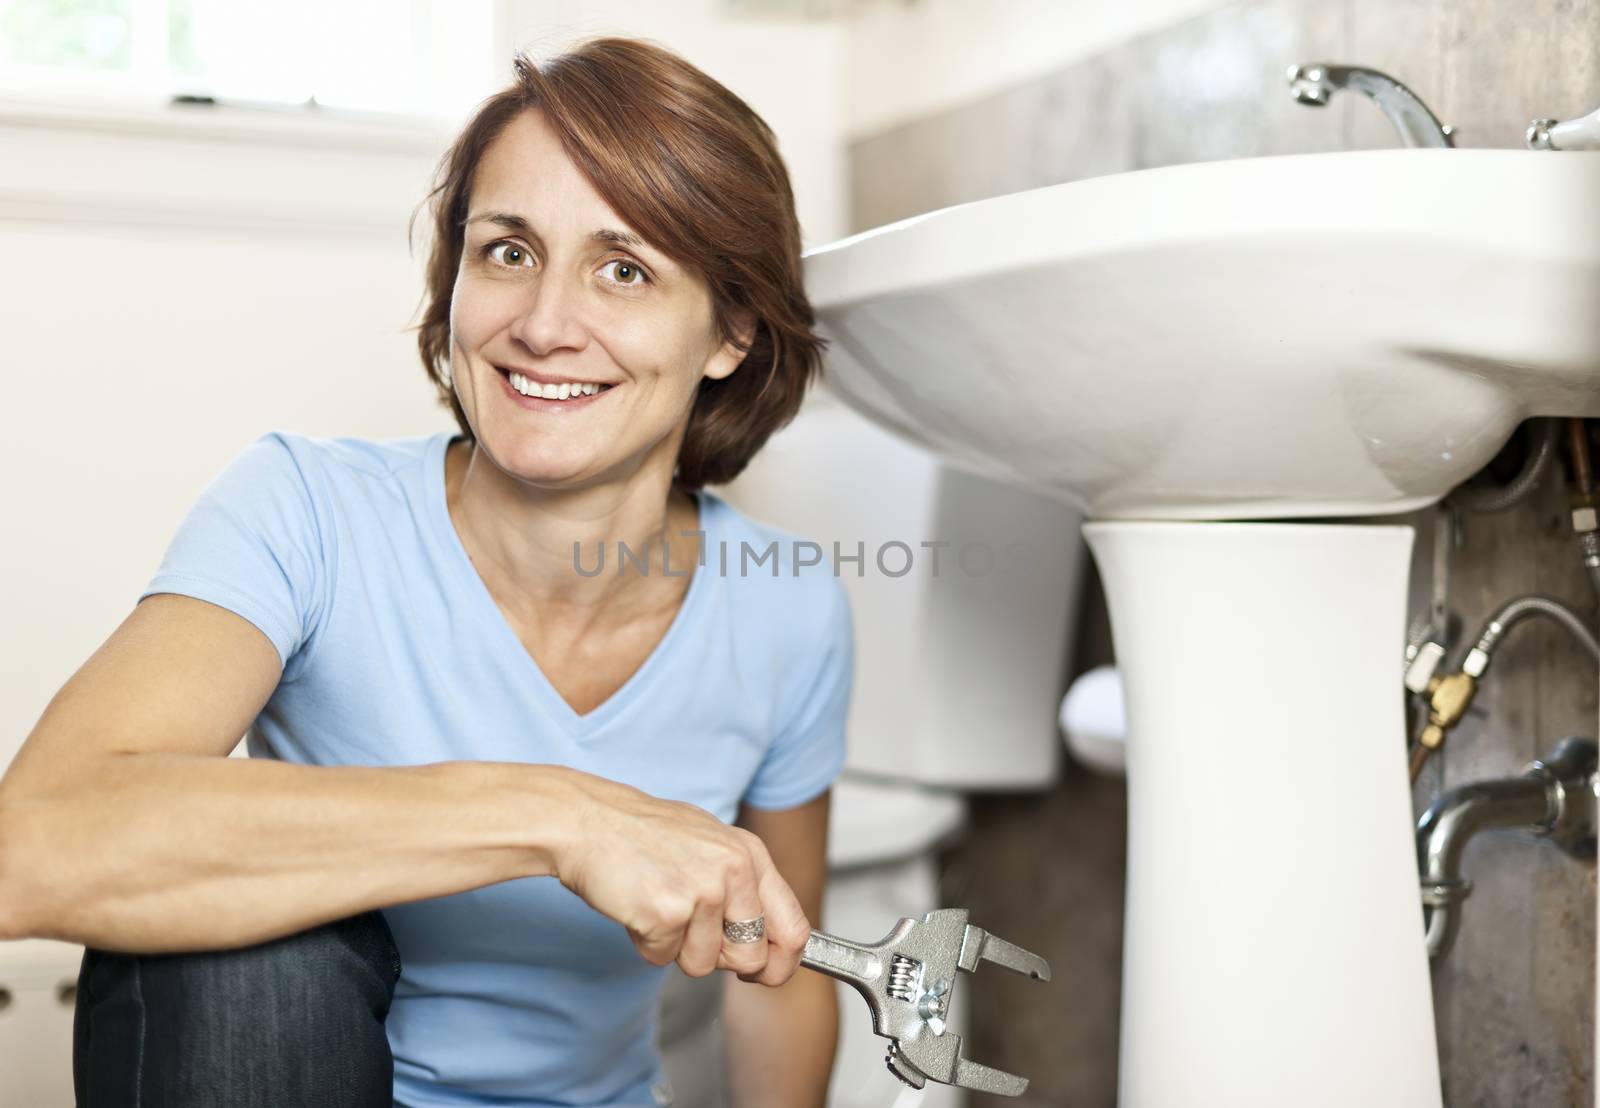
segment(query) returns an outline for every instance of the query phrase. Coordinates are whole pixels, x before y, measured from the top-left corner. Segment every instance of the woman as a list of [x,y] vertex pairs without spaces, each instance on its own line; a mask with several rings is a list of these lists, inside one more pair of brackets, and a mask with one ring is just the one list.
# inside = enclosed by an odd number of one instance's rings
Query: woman
[[[80,1108],[132,1105],[624,1105],[669,1103],[655,1043],[656,998],[670,963],[695,976],[732,971],[725,1004],[729,1089],[738,1105],[821,1105],[838,1026],[832,981],[795,969],[822,892],[829,787],[841,766],[852,662],[849,607],[828,568],[795,566],[784,534],[748,521],[701,486],[733,479],[772,432],[792,418],[819,363],[788,179],[767,126],[728,90],[668,52],[633,40],[599,39],[537,67],[518,58],[516,83],[481,106],[442,162],[419,348],[461,432],[383,441],[268,433],[244,450],[201,494],[132,614],[53,699],[0,786],[0,928],[85,943],[73,1059]],[[223,758],[248,727],[251,760]]]

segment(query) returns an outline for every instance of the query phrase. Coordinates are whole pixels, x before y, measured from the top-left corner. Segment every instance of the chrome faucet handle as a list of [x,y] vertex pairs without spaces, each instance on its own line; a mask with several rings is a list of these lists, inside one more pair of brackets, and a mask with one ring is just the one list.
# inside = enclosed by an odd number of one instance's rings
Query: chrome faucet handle
[[1564,122],[1544,118],[1533,120],[1526,133],[1525,140],[1528,148],[1534,150],[1600,150],[1600,108],[1588,115]]
[[1419,97],[1404,84],[1384,73],[1365,67],[1316,62],[1289,66],[1287,80],[1295,99],[1300,103],[1316,107],[1326,106],[1337,91],[1348,89],[1362,93],[1374,101],[1394,126],[1406,147],[1453,148],[1455,129],[1441,122]]
[[960,1057],[961,1037],[947,1028],[950,997],[958,972],[973,972],[980,961],[987,961],[1047,982],[1051,972],[1045,960],[968,923],[965,909],[941,909],[929,912],[921,921],[903,917],[885,938],[875,943],[857,943],[814,930],[808,939],[800,964],[849,984],[868,1001],[875,1034],[891,1039],[886,1065],[897,1078],[916,1089],[930,1081],[1014,1097],[1026,1091],[1029,1080]]

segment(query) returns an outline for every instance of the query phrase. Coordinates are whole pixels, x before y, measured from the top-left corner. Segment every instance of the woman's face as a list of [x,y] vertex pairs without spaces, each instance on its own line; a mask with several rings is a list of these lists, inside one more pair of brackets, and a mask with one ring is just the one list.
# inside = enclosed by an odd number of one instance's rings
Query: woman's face
[[[472,187],[451,310],[451,371],[458,398],[477,439],[502,470],[526,482],[548,488],[581,487],[604,480],[626,479],[646,464],[659,464],[670,476],[700,379],[727,377],[744,356],[715,333],[710,292],[702,280],[667,258],[624,223],[579,172],[538,109],[515,118],[482,155]],[[512,372],[540,381],[603,386],[601,391],[564,400],[524,398],[512,385]]]

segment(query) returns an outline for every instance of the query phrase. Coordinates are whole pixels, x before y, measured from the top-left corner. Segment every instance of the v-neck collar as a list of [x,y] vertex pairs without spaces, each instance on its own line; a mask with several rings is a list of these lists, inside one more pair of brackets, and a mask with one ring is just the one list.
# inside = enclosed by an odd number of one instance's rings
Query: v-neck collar
[[588,712],[580,715],[553,686],[506,618],[465,549],[449,513],[445,482],[447,447],[460,435],[440,431],[430,442],[425,461],[425,488],[428,511],[436,538],[461,575],[465,602],[475,609],[480,620],[498,641],[494,652],[507,651],[519,660],[511,664],[523,672],[529,689],[553,718],[575,737],[589,734],[620,715],[665,666],[678,641],[691,633],[691,627],[697,621],[708,589],[706,553],[715,545],[709,530],[714,516],[714,497],[704,490],[693,490],[701,539],[701,563],[692,570],[690,584],[665,634],[640,666],[604,702]]

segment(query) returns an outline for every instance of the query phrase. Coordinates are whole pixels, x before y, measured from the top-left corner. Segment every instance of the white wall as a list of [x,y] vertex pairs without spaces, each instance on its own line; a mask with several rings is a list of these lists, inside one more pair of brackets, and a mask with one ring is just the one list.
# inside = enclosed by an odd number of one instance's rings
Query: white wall
[[0,363],[6,398],[0,453],[7,510],[0,518],[0,610],[10,633],[0,639],[0,766],[6,766],[56,690],[128,614],[191,500],[230,457],[261,432],[280,427],[316,434],[399,435],[451,426],[449,415],[434,406],[407,327],[421,288],[418,261],[408,255],[405,223],[424,189],[443,136],[392,128],[287,129],[281,122],[219,126],[202,119],[81,112],[43,112],[11,106],[0,113],[0,259],[5,289],[0,298]]

